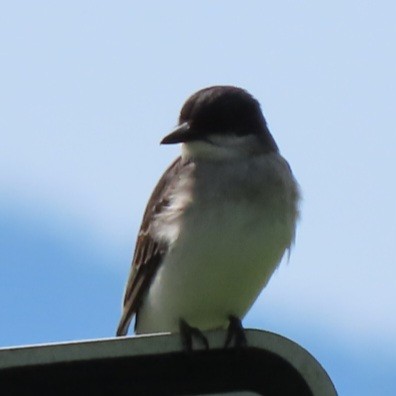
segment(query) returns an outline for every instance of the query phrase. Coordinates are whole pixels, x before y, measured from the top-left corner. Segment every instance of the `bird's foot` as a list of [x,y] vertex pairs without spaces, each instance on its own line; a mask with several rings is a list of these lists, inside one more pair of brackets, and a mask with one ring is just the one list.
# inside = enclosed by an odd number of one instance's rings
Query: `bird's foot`
[[182,318],[179,323],[179,326],[182,343],[185,351],[188,352],[192,352],[193,348],[193,340],[194,338],[200,342],[204,346],[205,350],[209,350],[209,344],[207,339],[199,329],[191,326],[184,320]]
[[240,319],[230,314],[229,318],[229,325],[227,330],[227,334],[224,346],[224,348],[228,348],[234,340],[234,348],[242,348],[247,346],[247,340],[244,328],[243,329],[242,323]]

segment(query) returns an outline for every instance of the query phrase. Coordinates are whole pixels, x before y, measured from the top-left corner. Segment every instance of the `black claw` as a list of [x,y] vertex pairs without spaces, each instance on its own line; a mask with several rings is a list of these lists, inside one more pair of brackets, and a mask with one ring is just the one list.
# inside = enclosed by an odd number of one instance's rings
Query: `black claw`
[[199,329],[191,326],[184,320],[182,318],[179,323],[180,334],[184,350],[190,353],[193,349],[193,338],[195,338],[202,343],[206,350],[210,349],[209,348],[209,344],[207,339]]
[[234,344],[235,348],[243,348],[247,346],[247,340],[244,328],[243,329],[242,323],[240,319],[230,314],[229,319],[229,325],[227,330],[227,334],[224,346],[224,348],[228,348],[231,344],[234,339]]

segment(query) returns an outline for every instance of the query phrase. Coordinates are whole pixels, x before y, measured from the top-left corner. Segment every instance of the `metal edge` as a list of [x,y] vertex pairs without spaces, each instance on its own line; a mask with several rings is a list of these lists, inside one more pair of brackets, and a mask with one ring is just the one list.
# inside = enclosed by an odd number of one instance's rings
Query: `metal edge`
[[[86,360],[129,357],[171,353],[183,351],[179,334],[161,333],[155,334],[91,340],[35,345],[0,349],[0,370],[37,365],[42,365]],[[279,356],[291,364],[303,377],[315,395],[328,396],[335,396],[337,393],[330,378],[322,366],[309,352],[293,341],[277,334],[261,330],[247,329],[246,334],[249,347],[269,351]],[[208,339],[211,350],[223,348],[225,334],[223,329],[203,333]]]

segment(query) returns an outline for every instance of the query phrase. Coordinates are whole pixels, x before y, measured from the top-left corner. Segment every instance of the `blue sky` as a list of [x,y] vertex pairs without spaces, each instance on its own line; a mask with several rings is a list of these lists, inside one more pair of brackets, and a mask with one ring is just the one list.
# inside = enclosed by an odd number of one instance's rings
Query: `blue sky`
[[175,125],[180,107],[189,95],[200,88],[215,84],[232,84],[246,88],[260,100],[271,131],[300,182],[304,197],[296,244],[289,262],[283,264],[246,318],[245,326],[269,329],[293,339],[309,350],[327,369],[341,395],[396,394],[396,361],[395,268],[393,254],[396,233],[395,142],[396,57],[394,49],[396,34],[395,2],[343,1],[324,2],[294,1],[264,2],[208,1],[192,2],[172,1],[163,2],[93,1],[23,1],[3,3],[0,7],[0,107],[0,314],[2,319],[0,346],[17,345],[113,336],[119,315],[121,298],[144,205],[161,172],[177,153],[179,147],[160,147],[159,140]]

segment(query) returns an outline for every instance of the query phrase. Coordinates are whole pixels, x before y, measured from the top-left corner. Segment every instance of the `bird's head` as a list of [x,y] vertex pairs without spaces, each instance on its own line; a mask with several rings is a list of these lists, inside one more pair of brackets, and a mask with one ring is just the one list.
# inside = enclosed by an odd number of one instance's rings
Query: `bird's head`
[[162,139],[161,144],[170,144],[183,143],[183,156],[198,158],[216,159],[235,158],[278,150],[275,142],[268,129],[258,101],[245,90],[232,86],[213,86],[201,90],[192,95],[184,104],[180,113],[178,126],[169,134]]

